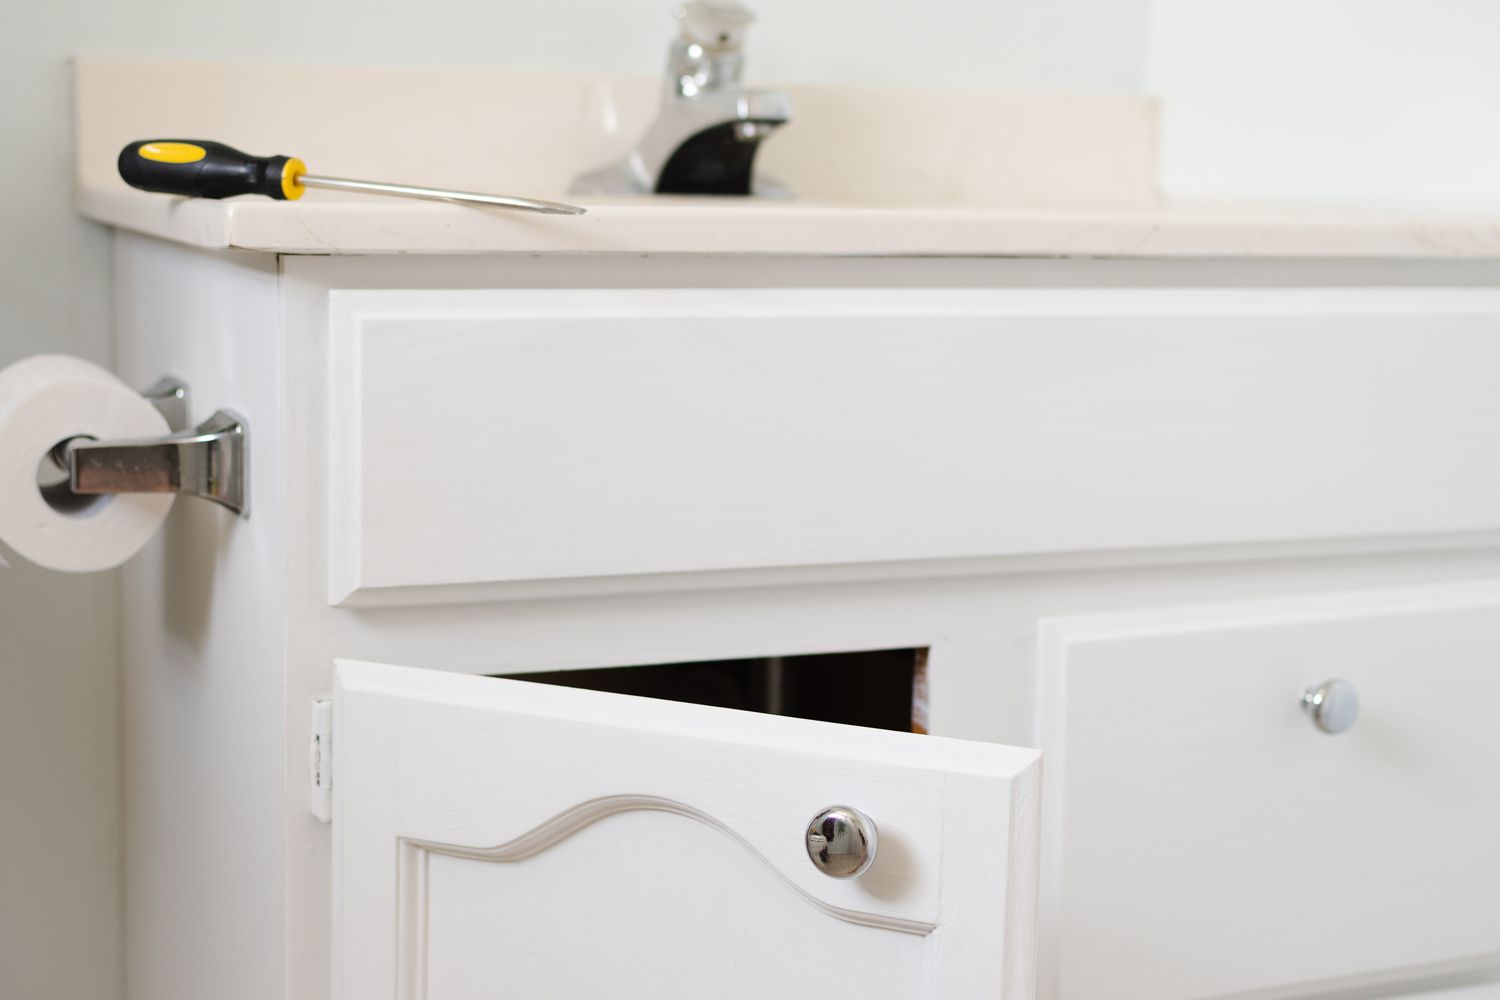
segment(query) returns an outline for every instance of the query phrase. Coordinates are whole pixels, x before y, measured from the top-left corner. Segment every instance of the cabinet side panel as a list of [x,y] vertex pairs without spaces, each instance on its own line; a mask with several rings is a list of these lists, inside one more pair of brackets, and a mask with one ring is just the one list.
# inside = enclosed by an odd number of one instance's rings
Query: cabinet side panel
[[264,1000],[282,995],[282,879],[283,575],[276,261],[269,257],[195,251],[122,233],[116,243],[119,367],[125,381],[145,386],[165,373],[184,378],[191,386],[194,423],[221,407],[241,413],[249,426],[251,519],[242,520],[206,502],[179,499],[159,536],[122,573],[126,831],[127,996],[152,1000]]

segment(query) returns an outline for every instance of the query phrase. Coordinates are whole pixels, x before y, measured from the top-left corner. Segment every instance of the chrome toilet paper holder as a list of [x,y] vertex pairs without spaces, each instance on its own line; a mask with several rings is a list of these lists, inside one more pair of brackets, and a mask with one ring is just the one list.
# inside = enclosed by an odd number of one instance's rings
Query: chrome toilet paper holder
[[248,516],[247,465],[247,432],[244,420],[232,411],[220,409],[194,428],[188,428],[190,389],[181,379],[166,376],[142,393],[166,420],[173,433],[165,437],[101,442],[85,437],[70,438],[53,448],[52,461],[68,474],[68,489],[76,495],[170,492],[199,497],[227,508],[242,518]]

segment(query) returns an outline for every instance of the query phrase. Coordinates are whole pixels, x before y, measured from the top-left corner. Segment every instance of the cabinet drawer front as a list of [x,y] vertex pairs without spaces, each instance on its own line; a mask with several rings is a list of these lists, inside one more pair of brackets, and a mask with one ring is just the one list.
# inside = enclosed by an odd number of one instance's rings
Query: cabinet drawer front
[[[1048,960],[1063,1000],[1209,997],[1388,973],[1500,952],[1500,723],[1500,584],[1486,583],[1183,610],[1053,620],[1045,625],[1039,684],[1041,739],[1047,767],[1044,913],[1056,951]],[[1298,702],[1301,691],[1336,677],[1352,682],[1361,706],[1353,727],[1334,736],[1320,732]]]
[[1252,544],[1500,530],[1500,409],[1500,296],[1483,291],[738,289],[733,290],[334,292],[331,338],[330,599],[336,603],[450,599],[458,588],[575,578]]

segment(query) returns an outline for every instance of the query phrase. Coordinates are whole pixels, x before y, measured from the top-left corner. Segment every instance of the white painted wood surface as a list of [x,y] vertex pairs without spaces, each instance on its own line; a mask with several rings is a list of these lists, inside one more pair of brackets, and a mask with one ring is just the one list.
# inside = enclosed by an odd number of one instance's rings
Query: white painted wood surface
[[[900,734],[493,679],[346,661],[337,668],[334,750],[335,993],[347,998],[579,997],[593,995],[697,997],[708,982],[725,998],[848,993],[885,996],[1030,998],[1034,987],[1032,970],[1037,754],[1031,750]],[[881,845],[874,867],[857,879],[830,880],[807,860],[805,825],[822,807],[855,803],[879,824]]]
[[1495,531],[1500,528],[1500,464],[1474,458],[1500,452],[1500,401],[1490,373],[1500,368],[1500,293],[1470,290],[655,290],[352,292],[334,293],[330,351],[330,601],[351,604],[413,600],[410,590],[585,577],[1283,542],[1312,539]]
[[[1248,995],[1305,984],[1385,981],[1430,966],[1500,955],[1500,780],[1500,729],[1495,720],[1500,694],[1500,583],[1493,582],[1058,619],[1042,623],[1038,716],[1045,766],[1047,890],[1042,918],[1052,947],[1044,962],[1044,997],[1150,1000]],[[1332,737],[1317,731],[1297,704],[1300,691],[1336,676],[1352,681],[1361,696],[1360,718],[1348,732]]]
[[1451,987],[1403,995],[1399,1000],[1500,1000],[1500,979],[1485,982]]
[[[307,811],[310,699],[330,694],[335,657],[393,661],[462,674],[931,644],[932,723],[941,734],[1017,745],[1031,741],[1036,621],[1045,617],[1500,576],[1495,536],[1433,533],[1089,553],[1081,559],[886,563],[654,577],[657,593],[622,578],[559,581],[547,599],[487,603],[474,591],[461,603],[362,608],[329,607],[326,582],[328,459],[328,291],[359,288],[452,290],[490,288],[927,286],[937,296],[954,287],[1053,286],[1137,285],[1163,293],[1187,284],[1241,287],[1238,294],[1258,296],[1270,285],[1408,284],[1494,286],[1495,272],[1477,265],[1309,263],[1244,265],[1232,262],[871,260],[304,257],[283,259],[277,276],[242,260],[124,236],[119,271],[123,374],[145,381],[178,358],[205,406],[228,402],[272,434],[258,438],[254,519],[221,531],[206,507],[185,531],[173,529],[126,571],[127,728],[129,961],[134,995],[156,998],[215,996],[323,1000],[330,994],[330,831]],[[471,954],[479,939],[450,922],[432,952],[437,976],[492,960]],[[1439,986],[1431,969],[1419,980],[1388,971],[1327,996],[1345,1000]],[[1444,381],[1423,376],[1390,395],[1416,420]],[[1271,373],[1270,388],[1296,382],[1297,368]],[[1301,982],[1273,995],[1300,996],[1325,987]],[[465,882],[479,863],[460,857],[452,870]],[[450,598],[462,588],[425,587],[415,591]]]
[[194,500],[176,503],[160,535],[121,570],[124,734],[126,996],[134,1000],[268,1000],[285,992],[284,782],[286,653],[283,609],[290,593],[285,548],[287,514],[281,472],[286,456],[280,420],[281,381],[277,351],[278,275],[273,259],[218,255],[125,235],[117,241],[115,325],[120,375],[130,384],[144,386],[169,373],[191,384],[194,423],[222,406],[247,418],[253,518],[242,521],[217,506]]

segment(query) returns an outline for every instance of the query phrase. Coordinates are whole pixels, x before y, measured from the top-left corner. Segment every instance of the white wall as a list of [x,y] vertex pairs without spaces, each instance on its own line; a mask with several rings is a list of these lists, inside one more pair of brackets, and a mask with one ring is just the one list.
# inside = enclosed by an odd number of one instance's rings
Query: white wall
[[[184,0],[4,0],[0,50],[0,150],[5,154],[0,199],[0,365],[39,350],[67,352],[109,361],[107,236],[74,216],[70,207],[71,160],[67,56],[82,53],[384,64],[432,64],[656,73],[662,63],[672,0],[574,0],[558,3],[493,0],[425,0],[406,4],[353,0],[266,0],[251,6]],[[109,1000],[119,994],[121,959],[118,671],[113,659],[115,604],[110,578],[62,578],[15,565],[0,572],[0,995],[58,1000]],[[1141,86],[1148,0],[955,0],[945,5],[915,5],[906,0],[751,0],[762,19],[752,37],[750,76],[763,80],[1133,92]],[[317,99],[311,95],[292,115],[318,115]]]
[[1406,213],[1500,213],[1500,2],[1482,0],[1157,0],[1152,21],[1148,82],[1163,104],[1163,193],[1176,201],[1252,201]]

